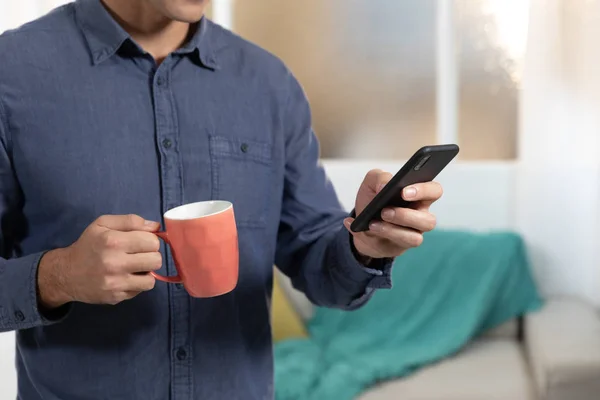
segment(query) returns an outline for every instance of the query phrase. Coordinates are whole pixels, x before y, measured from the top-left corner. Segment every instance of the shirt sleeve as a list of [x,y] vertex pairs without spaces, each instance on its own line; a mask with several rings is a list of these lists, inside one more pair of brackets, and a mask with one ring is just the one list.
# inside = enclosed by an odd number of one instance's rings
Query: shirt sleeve
[[376,289],[391,288],[391,259],[371,260],[368,267],[361,264],[355,255],[350,234],[343,225],[343,221],[349,214],[342,209],[332,185],[319,162],[319,145],[312,127],[310,108],[305,95],[297,80],[290,75],[291,86],[283,124],[286,131],[286,165],[283,203],[276,256],[276,264],[280,270],[291,278],[294,287],[304,292],[313,303],[322,306],[345,309],[355,309],[366,303]]
[[4,111],[0,101],[0,244],[0,332],[19,330],[58,322],[66,315],[69,307],[64,307],[42,315],[38,307],[37,280],[37,269],[44,252],[17,257],[19,250],[19,239],[16,228],[21,205],[20,193],[10,159],[8,150],[10,146],[8,134],[8,128]]

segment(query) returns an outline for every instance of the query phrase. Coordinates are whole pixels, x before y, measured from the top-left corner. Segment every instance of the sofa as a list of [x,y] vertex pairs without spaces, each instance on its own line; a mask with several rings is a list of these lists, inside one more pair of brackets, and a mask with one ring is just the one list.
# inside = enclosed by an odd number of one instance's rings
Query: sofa
[[[543,308],[537,312],[510,321],[477,337],[458,353],[438,363],[428,366],[405,378],[380,383],[363,393],[358,400],[585,400],[600,399],[600,313],[590,305],[575,298],[564,297],[547,299]],[[306,322],[312,315],[312,305],[304,295],[293,288],[288,278],[277,271],[276,276],[277,288],[297,314]],[[276,329],[277,321],[273,321]]]

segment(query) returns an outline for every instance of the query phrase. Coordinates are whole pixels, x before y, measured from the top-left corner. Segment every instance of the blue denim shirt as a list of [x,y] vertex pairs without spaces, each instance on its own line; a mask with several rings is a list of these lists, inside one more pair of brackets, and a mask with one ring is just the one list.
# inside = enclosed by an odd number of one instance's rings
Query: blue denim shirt
[[[274,395],[270,308],[274,263],[316,304],[353,310],[366,302],[375,289],[390,287],[390,261],[366,268],[356,262],[348,232],[341,226],[345,214],[318,160],[318,143],[311,129],[310,108],[299,85],[280,60],[204,18],[192,40],[158,66],[111,17],[98,0],[80,0],[0,37],[0,291],[0,331],[17,331],[18,397],[27,400],[143,399],[148,400],[270,399]],[[240,272],[238,288],[226,295],[205,299],[191,298],[181,287],[158,282],[155,289],[116,306],[72,303],[50,316],[39,311],[35,280],[38,263],[45,251],[71,245],[91,222],[103,214],[137,214],[147,219],[160,221],[165,210],[186,203],[212,199],[233,201],[239,230]],[[163,275],[176,273],[168,249],[163,248]]]

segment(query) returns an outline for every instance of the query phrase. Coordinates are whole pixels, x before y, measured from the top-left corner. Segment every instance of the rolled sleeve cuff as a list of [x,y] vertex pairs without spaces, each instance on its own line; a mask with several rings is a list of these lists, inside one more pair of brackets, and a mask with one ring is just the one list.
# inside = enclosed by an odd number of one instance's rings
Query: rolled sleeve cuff
[[57,323],[66,318],[71,308],[70,304],[48,312],[40,312],[37,285],[37,274],[40,261],[45,252],[41,252],[15,259],[4,260],[4,271],[0,274],[2,291],[3,303],[4,308],[1,323],[4,330],[20,330]]
[[368,289],[367,293],[375,289],[389,289],[392,287],[391,270],[392,272],[393,259],[388,258],[384,259],[373,259],[370,263],[368,267],[359,262],[354,253],[352,246],[352,237],[346,229],[341,229],[337,236],[336,241],[337,249],[336,253],[340,258],[339,262],[335,263],[340,272],[350,280],[358,283],[362,283]]

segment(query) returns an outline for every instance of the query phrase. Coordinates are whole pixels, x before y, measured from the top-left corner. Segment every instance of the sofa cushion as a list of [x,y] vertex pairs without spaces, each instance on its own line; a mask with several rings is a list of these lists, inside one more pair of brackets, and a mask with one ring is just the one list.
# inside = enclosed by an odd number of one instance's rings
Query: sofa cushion
[[484,338],[507,339],[517,339],[519,334],[519,319],[514,318],[496,327],[482,333],[481,337]]
[[273,289],[272,298],[271,317],[272,331],[274,343],[287,339],[302,338],[307,338],[307,332],[305,328],[304,321],[289,300],[281,286],[279,276],[275,275],[273,282]]
[[286,276],[277,269],[275,269],[275,276],[282,291],[285,295],[290,304],[305,322],[309,320],[313,316],[314,310],[314,306],[306,296],[300,291],[294,288],[289,277]]
[[597,307],[576,298],[563,297],[551,299],[541,311],[525,317],[525,345],[540,397],[546,400],[600,400],[600,318]]
[[521,348],[518,342],[513,340],[491,339],[478,339],[456,355],[443,361],[425,368],[406,378],[383,383],[371,389],[362,395],[358,400],[508,400],[530,400],[534,399],[528,371]]

